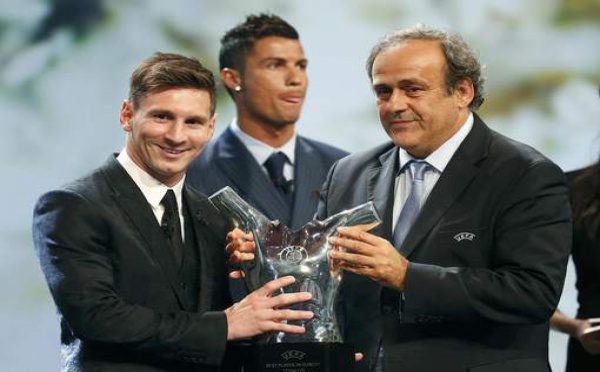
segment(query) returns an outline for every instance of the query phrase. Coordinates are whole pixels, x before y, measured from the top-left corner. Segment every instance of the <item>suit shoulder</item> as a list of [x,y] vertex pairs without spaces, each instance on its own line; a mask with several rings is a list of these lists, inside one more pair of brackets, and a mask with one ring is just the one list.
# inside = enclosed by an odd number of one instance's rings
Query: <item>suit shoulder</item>
[[348,166],[360,168],[364,167],[367,164],[375,162],[379,162],[380,157],[385,154],[392,150],[395,146],[392,142],[388,142],[372,148],[354,153],[340,160],[339,165],[340,167],[344,167]]
[[[218,157],[220,137],[210,142],[194,160],[190,164],[186,173],[186,183],[208,195],[213,191],[215,180],[220,173],[217,162],[217,157]],[[211,175],[210,177],[206,177],[207,173]]]
[[529,168],[540,165],[546,165],[563,173],[562,169],[539,151],[531,146],[505,136],[492,130],[492,138],[490,148],[490,155],[496,159],[504,166],[514,166],[520,168]]
[[340,159],[348,155],[349,152],[331,145],[325,143],[320,141],[301,136],[298,136],[298,141],[306,143],[306,144],[322,154],[327,157],[336,160]]
[[48,228],[59,220],[66,221],[70,221],[69,224],[73,226],[81,221],[82,217],[95,215],[99,211],[100,207],[107,205],[106,195],[109,195],[108,190],[105,184],[101,168],[98,168],[83,176],[62,186],[43,193],[37,200],[34,207],[34,226],[40,229],[42,224]]
[[355,153],[341,159],[334,164],[330,170],[328,178],[330,182],[346,182],[347,180],[351,180],[355,181],[367,175],[374,169],[381,167],[382,161],[386,162],[389,156],[393,156],[392,153],[396,147],[390,142],[368,150]]
[[44,194],[55,194],[57,193],[77,195],[87,199],[92,199],[105,190],[105,177],[102,166],[93,170],[82,176],[59,187],[49,191]]
[[188,171],[198,169],[203,169],[211,165],[214,158],[217,155],[220,137],[210,141],[198,156],[191,162],[189,166]]

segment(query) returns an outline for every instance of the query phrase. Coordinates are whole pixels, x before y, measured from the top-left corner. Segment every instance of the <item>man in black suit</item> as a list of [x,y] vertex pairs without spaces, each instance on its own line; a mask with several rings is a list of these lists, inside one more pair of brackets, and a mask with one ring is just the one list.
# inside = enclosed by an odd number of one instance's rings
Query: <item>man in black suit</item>
[[323,219],[340,211],[371,200],[382,215],[383,224],[370,233],[354,228],[340,228],[340,236],[330,240],[341,249],[329,253],[347,271],[340,293],[340,317],[346,340],[365,353],[365,360],[358,370],[395,371],[479,371],[548,371],[548,320],[560,297],[571,241],[571,214],[564,176],[560,169],[534,149],[509,139],[489,129],[474,112],[483,101],[483,81],[480,65],[471,49],[457,36],[425,27],[418,27],[388,34],[373,49],[366,65],[377,102],[381,122],[392,142],[341,160],[332,167],[322,191],[317,217]]
[[299,228],[312,219],[318,203],[318,192],[332,163],[348,153],[331,146],[297,135],[295,125],[300,116],[306,93],[308,82],[306,71],[307,61],[297,31],[278,16],[261,14],[248,16],[244,22],[227,31],[221,41],[220,59],[221,79],[235,103],[237,116],[226,130],[192,163],[188,172],[187,183],[205,194],[209,195],[226,186],[230,186],[243,198],[271,219],[280,221],[291,228]]
[[[158,53],[142,63],[132,74],[129,99],[121,106],[120,123],[126,134],[126,148],[118,155],[111,156],[106,164],[84,177],[62,188],[43,194],[35,208],[33,226],[34,243],[44,273],[60,315],[62,371],[221,371],[225,353],[233,346],[227,341],[251,337],[267,331],[303,332],[303,328],[284,324],[283,319],[310,319],[312,313],[277,309],[310,298],[307,293],[271,297],[272,292],[293,282],[293,278],[284,278],[270,282],[235,305],[230,306],[224,253],[225,237],[231,227],[206,198],[183,184],[187,167],[213,136],[215,116],[215,87],[213,75],[196,60],[178,55]],[[232,366],[223,366],[224,371],[234,370]]]

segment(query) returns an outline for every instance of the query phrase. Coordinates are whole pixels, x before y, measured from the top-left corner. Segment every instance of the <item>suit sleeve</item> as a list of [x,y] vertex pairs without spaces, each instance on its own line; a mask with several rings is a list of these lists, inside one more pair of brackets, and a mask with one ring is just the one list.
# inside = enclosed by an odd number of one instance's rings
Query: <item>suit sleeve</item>
[[530,166],[516,182],[511,192],[507,195],[494,223],[489,256],[489,264],[485,267],[446,267],[410,262],[406,279],[405,298],[403,305],[403,316],[407,320],[432,319],[439,322],[484,320],[511,324],[542,323],[548,320],[559,300],[571,245],[571,211],[563,174],[556,166],[548,162],[539,162]]
[[74,336],[84,341],[101,344],[140,354],[172,360],[219,365],[225,352],[227,330],[226,315],[222,312],[195,313],[180,311],[160,311],[124,301],[116,291],[115,275],[118,265],[113,265],[113,261],[118,259],[110,243],[114,236],[115,224],[90,201],[72,191],[53,191],[42,196],[35,207],[33,223],[33,235],[35,247],[45,276],[55,303]]

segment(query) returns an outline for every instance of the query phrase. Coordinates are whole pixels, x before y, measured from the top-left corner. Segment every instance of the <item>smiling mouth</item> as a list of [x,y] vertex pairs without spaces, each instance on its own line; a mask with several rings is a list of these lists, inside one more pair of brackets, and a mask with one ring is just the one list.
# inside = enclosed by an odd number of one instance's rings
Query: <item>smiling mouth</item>
[[179,150],[165,147],[159,146],[160,149],[165,152],[172,155],[179,155],[185,152],[187,150]]
[[410,119],[404,120],[394,119],[396,120],[389,121],[390,125],[398,125],[405,126],[415,121],[414,119]]

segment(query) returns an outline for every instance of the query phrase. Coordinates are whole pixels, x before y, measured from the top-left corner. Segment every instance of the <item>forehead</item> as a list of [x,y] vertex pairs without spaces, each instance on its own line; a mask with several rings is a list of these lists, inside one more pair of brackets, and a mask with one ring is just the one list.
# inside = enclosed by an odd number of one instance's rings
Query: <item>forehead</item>
[[439,41],[427,40],[408,40],[400,44],[389,47],[378,54],[374,61],[372,69],[373,83],[374,84],[391,79],[397,80],[412,79],[424,79],[429,81],[444,80],[446,68],[446,60]]
[[142,110],[165,110],[175,112],[183,115],[210,116],[211,106],[211,97],[208,91],[190,88],[173,88],[152,92],[148,94],[140,100],[139,108]]
[[296,60],[305,59],[305,55],[301,44],[298,39],[292,39],[275,36],[268,36],[255,41],[252,50],[248,53],[247,58],[248,62],[252,61],[258,61],[271,58],[276,58],[290,60]]

